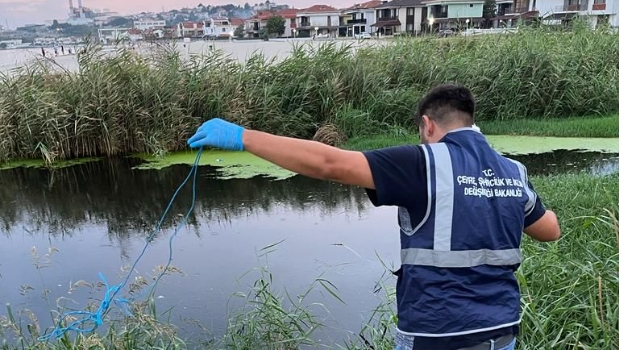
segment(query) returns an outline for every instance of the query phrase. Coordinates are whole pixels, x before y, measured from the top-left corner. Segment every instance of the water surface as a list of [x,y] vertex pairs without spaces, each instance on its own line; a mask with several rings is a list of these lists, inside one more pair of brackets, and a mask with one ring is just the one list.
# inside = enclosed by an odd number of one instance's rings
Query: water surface
[[[343,339],[350,332],[358,332],[363,322],[381,301],[376,283],[385,272],[383,263],[390,267],[399,266],[399,242],[394,208],[373,208],[362,189],[297,177],[276,181],[258,177],[240,180],[217,180],[215,168],[202,166],[198,177],[196,205],[193,217],[174,241],[173,265],[183,272],[163,277],[156,295],[160,311],[173,307],[172,321],[181,327],[181,335],[188,337],[201,333],[188,321],[193,320],[219,336],[227,325],[228,307],[240,305],[239,301],[228,304],[233,292],[247,292],[258,275],[253,273],[241,278],[248,271],[267,264],[274,278],[274,288],[280,291],[284,285],[293,296],[304,291],[320,275],[335,284],[346,306],[321,289],[311,294],[307,301],[325,303],[330,315],[318,308],[319,317],[327,318],[328,331],[317,335],[327,342]],[[177,165],[158,170],[133,170],[140,161],[129,157],[96,161],[55,170],[20,168],[0,171],[0,303],[10,303],[15,309],[28,308],[37,313],[43,328],[52,325],[48,312],[60,297],[74,298],[76,304],[67,301],[67,306],[81,309],[103,295],[79,287],[69,295],[70,285],[81,279],[95,284],[101,271],[112,285],[122,281],[121,268],[131,264],[140,253],[147,237],[157,223],[174,191],[189,173],[190,166]],[[525,163],[531,175],[543,175],[574,171],[585,171],[595,175],[618,171],[618,154],[558,151],[553,153],[513,157]],[[167,264],[170,234],[192,202],[189,184],[176,199],[167,225],[155,239],[137,267],[136,275],[149,277],[154,267]],[[258,257],[260,248],[282,241],[266,260]],[[42,258],[50,247],[57,248],[49,260]],[[34,248],[40,258],[34,259]]]

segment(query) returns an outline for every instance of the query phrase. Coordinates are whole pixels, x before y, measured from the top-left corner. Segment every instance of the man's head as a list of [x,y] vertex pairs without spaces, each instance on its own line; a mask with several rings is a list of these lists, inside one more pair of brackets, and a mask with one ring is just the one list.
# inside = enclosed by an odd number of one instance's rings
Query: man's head
[[475,103],[475,99],[471,91],[467,88],[458,84],[441,84],[431,89],[424,98],[420,101],[414,120],[418,126],[420,131],[420,139],[422,143],[430,143],[437,142],[450,130],[462,127],[471,127],[474,123]]

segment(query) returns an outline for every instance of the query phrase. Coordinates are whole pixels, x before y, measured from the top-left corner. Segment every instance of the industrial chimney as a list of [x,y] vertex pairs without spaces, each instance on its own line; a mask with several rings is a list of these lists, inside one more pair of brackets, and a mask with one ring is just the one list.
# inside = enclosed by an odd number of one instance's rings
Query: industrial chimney
[[73,17],[74,9],[73,4],[73,0],[69,0],[69,11],[70,17]]
[[82,0],[78,0],[78,4],[80,12],[80,18],[85,18],[84,10],[83,9]]

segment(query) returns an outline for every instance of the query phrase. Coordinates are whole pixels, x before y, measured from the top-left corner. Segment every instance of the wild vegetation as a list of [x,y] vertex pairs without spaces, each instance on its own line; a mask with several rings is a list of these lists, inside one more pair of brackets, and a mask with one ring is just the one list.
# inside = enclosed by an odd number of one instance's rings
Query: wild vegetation
[[[290,136],[321,139],[332,144],[356,136],[401,132],[412,125],[411,116],[420,97],[435,83],[458,81],[470,87],[478,98],[478,118],[480,122],[612,115],[618,112],[619,35],[605,30],[562,32],[525,28],[514,34],[445,40],[430,38],[399,39],[387,45],[354,49],[329,42],[313,49],[301,44],[283,61],[270,60],[257,53],[242,65],[216,51],[207,56],[184,59],[174,48],[146,58],[124,48],[115,55],[106,55],[94,46],[79,57],[79,73],[63,72],[43,62],[0,76],[0,162],[17,159],[42,158],[48,162],[64,159],[136,153],[163,154],[185,148],[186,140],[203,120],[219,116],[248,127]],[[594,127],[590,136],[607,136]]]

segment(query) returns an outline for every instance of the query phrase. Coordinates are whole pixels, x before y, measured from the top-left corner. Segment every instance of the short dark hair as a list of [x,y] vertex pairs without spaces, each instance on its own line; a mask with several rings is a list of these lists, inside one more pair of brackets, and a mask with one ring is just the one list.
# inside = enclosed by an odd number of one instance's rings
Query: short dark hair
[[452,83],[447,83],[434,86],[419,103],[414,119],[418,126],[422,126],[422,116],[426,115],[437,123],[443,125],[447,125],[457,120],[461,119],[466,125],[471,126],[474,122],[475,104],[475,98],[470,89],[460,84]]

